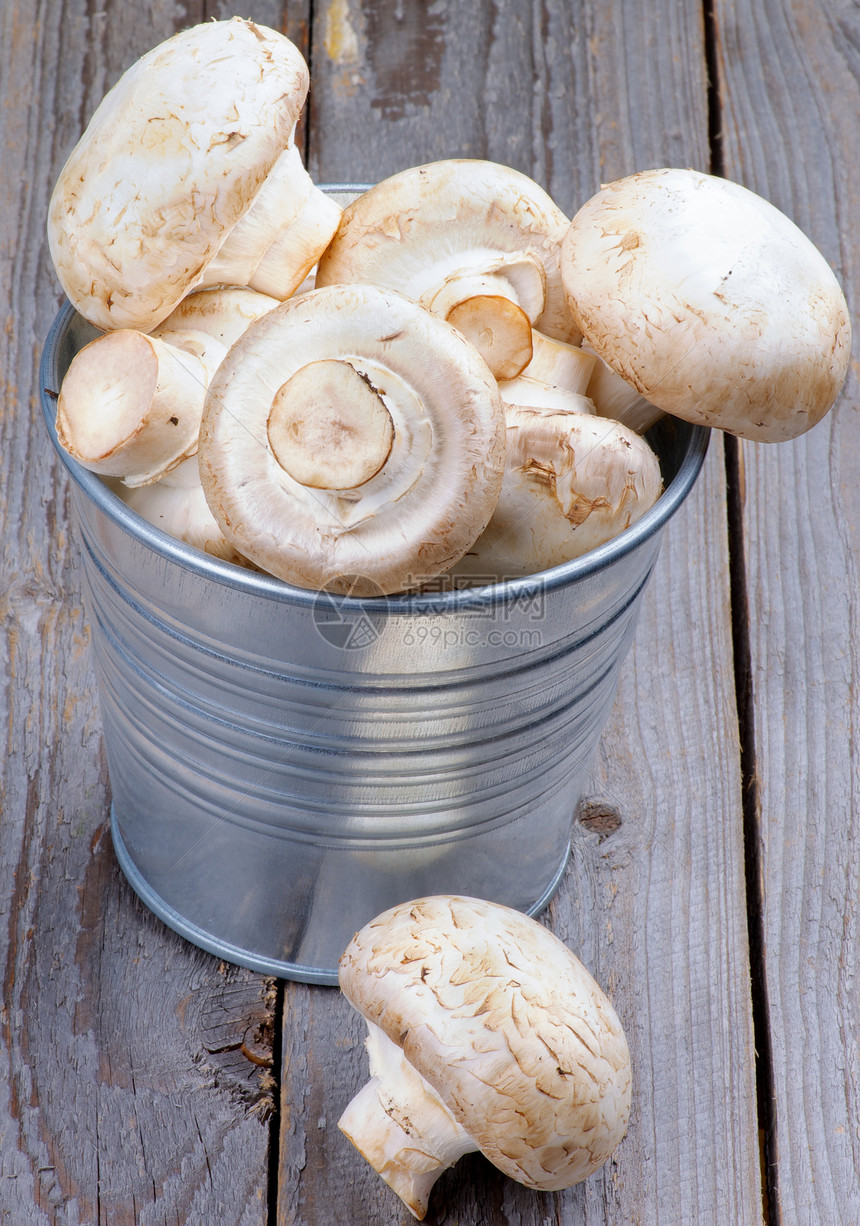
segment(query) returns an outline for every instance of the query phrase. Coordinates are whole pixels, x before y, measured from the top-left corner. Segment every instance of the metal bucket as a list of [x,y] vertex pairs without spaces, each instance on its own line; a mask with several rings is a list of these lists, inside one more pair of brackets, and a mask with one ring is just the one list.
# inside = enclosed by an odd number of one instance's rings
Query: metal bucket
[[95,332],[67,305],[60,311],[47,340],[40,371],[42,405],[48,430],[70,475],[112,791],[112,833],[118,861],[134,889],[155,914],[190,941],[216,955],[265,974],[316,983],[335,983],[338,958],[356,928],[394,903],[427,893],[464,892],[537,914],[554,894],[566,864],[573,815],[587,769],[615,695],[619,669],[633,637],[640,600],[658,553],[662,531],[697,479],[707,448],[708,430],[667,418],[648,435],[661,460],[666,490],[654,508],[622,536],[581,559],[536,576],[475,589],[371,599],[331,598],[220,562],[177,542],[139,518],[96,477],[71,460],[55,439],[55,396],[72,356]]

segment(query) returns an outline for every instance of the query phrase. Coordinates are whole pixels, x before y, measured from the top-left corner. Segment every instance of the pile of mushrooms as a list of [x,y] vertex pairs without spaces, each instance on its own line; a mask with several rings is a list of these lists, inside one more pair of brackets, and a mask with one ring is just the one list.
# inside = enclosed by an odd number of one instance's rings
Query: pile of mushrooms
[[342,209],[309,179],[293,140],[310,81],[302,55],[283,34],[235,17],[196,26],[157,46],[128,70],[101,103],[60,175],[51,199],[47,234],[56,270],[71,303],[104,334],[75,356],[59,393],[58,439],[81,464],[103,475],[137,512],[165,530],[226,560],[259,567],[293,584],[361,595],[413,590],[448,572],[459,583],[498,581],[559,566],[614,538],[651,509],[663,489],[659,463],[644,434],[665,413],[762,440],[787,439],[815,424],[836,399],[847,369],[850,338],[846,304],[831,269],[805,236],[771,205],[737,185],[688,170],[653,170],[607,185],[569,220],[541,187],[514,169],[475,159],[444,160],[395,173]]
[[627,1042],[615,1010],[595,980],[565,944],[535,920],[502,905],[460,896],[436,896],[410,901],[386,911],[357,932],[340,960],[340,989],[367,1021],[371,1079],[345,1109],[338,1126],[420,1221],[425,1215],[430,1191],[438,1176],[467,1152],[479,1150],[508,1177],[541,1192],[564,1189],[584,1179],[605,1163],[625,1135],[631,1106],[631,1069]]
[[[155,48],[129,69],[101,103],[59,177],[50,202],[48,237],[55,269],[70,302],[102,333],[73,358],[58,396],[57,437],[75,460],[103,477],[142,517],[202,550],[302,586],[364,595],[412,590],[448,572],[463,583],[496,581],[564,564],[625,531],[652,507],[663,489],[659,463],[644,435],[664,413],[764,442],[790,439],[815,425],[834,404],[848,370],[850,327],[845,299],[829,265],[800,230],[773,206],[739,185],[686,169],[652,169],[606,185],[569,220],[539,185],[511,168],[467,158],[440,161],[394,174],[343,209],[310,180],[295,146],[294,133],[308,90],[308,66],[288,38],[253,22],[237,18],[194,26]],[[567,1188],[603,1164],[625,1134],[630,1106],[630,1061],[620,1022],[599,987],[567,948],[536,922],[493,903],[438,897],[396,907],[358,933],[341,960],[340,986],[368,1021],[371,1080],[344,1113],[340,1126],[420,1219],[437,1175],[466,1151],[478,1148],[506,1173],[535,1189]]]

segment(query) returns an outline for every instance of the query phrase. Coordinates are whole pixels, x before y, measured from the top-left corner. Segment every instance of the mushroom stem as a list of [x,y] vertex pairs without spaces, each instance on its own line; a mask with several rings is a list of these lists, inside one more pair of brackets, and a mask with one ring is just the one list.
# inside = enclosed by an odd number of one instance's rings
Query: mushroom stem
[[338,1127],[400,1198],[418,1220],[424,1220],[430,1192],[439,1175],[467,1152],[477,1150],[478,1146],[450,1112],[439,1095],[405,1058],[401,1049],[389,1039],[379,1027],[368,1021],[367,1049],[369,1057],[371,1078],[349,1104],[338,1122]]
[[530,361],[532,352],[530,320],[520,306],[505,297],[496,295],[476,295],[459,302],[446,313],[445,319],[470,341],[481,354],[495,378],[500,379],[515,378]]
[[592,350],[587,342],[583,342],[583,351],[594,356],[596,360],[587,388],[587,394],[594,404],[598,415],[618,421],[639,434],[643,434],[661,418],[665,416],[664,411],[648,401],[629,383]]
[[201,357],[185,349],[133,330],[122,329],[99,337],[78,352],[64,378],[58,401],[57,432],[62,446],[85,467],[99,474],[122,477],[129,487],[154,481],[196,451],[203,405],[211,371]]
[[594,404],[587,396],[550,383],[523,374],[515,378],[506,380],[499,380],[498,384],[502,398],[506,405],[528,408],[537,408],[566,413],[574,412],[595,414]]
[[484,358],[496,379],[513,378],[532,360],[532,323],[542,308],[545,295],[543,272],[534,261],[522,260],[515,264],[473,273],[458,272],[420,296],[421,304],[446,320],[472,342]]
[[394,433],[391,418],[379,393],[348,361],[325,359],[307,364],[290,377],[276,392],[267,423],[269,444],[280,466],[299,484],[316,489],[353,489],[362,485],[381,469],[391,450]]
[[522,372],[524,376],[585,396],[597,361],[596,354],[586,352],[578,346],[550,337],[536,329],[532,333],[532,359]]
[[248,287],[281,300],[290,297],[316,262],[336,231],[342,212],[341,207],[315,185],[305,169],[295,144],[290,144],[278,158],[249,209],[229,233],[216,256],[208,265],[200,285],[207,286],[222,283]]

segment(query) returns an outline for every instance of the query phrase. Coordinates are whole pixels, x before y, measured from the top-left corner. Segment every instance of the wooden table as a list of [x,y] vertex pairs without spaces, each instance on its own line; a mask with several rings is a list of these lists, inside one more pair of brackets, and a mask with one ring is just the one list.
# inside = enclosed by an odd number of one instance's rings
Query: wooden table
[[[566,1193],[537,1195],[501,1177],[482,1157],[466,1157],[436,1185],[427,1221],[441,1224],[658,1223],[856,1226],[860,1221],[860,994],[857,897],[860,880],[860,429],[856,367],[834,412],[803,439],[774,447],[713,438],[701,482],[670,528],[573,834],[571,866],[546,918],[612,994],[632,1046],[636,1095],[627,1137],[603,1171]],[[41,344],[61,299],[44,240],[45,205],[57,172],[102,94],[135,57],[182,26],[233,11],[221,3],[4,3],[0,7],[0,240],[3,509],[3,725],[6,740],[0,854],[3,961],[0,1066],[0,1222],[43,1224],[384,1224],[412,1220],[335,1127],[340,1112],[366,1074],[361,1024],[336,990],[273,982],[210,957],[171,933],[138,902],[117,868],[108,828],[109,791],[65,479],[38,420],[36,371]],[[453,156],[488,157],[531,173],[569,213],[609,178],[659,164],[711,169],[754,188],[792,216],[823,250],[852,296],[860,262],[860,10],[847,0],[322,0],[257,0],[246,15],[286,31],[308,56],[313,84],[302,140],[316,181],[375,180],[413,163]]]

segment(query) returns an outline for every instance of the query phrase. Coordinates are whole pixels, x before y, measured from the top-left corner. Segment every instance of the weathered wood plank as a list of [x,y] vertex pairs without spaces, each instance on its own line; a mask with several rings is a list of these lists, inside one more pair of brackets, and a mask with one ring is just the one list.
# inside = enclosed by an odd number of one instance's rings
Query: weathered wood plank
[[708,167],[706,97],[701,15],[693,4],[666,7],[652,0],[633,0],[622,5],[562,4],[555,1],[461,5],[452,0],[438,0],[429,6],[410,1],[389,5],[330,0],[317,7],[313,36],[313,74],[310,115],[311,133],[309,169],[318,181],[334,181],[347,174],[351,181],[371,182],[417,162],[447,157],[486,157],[532,174],[568,212],[573,210],[604,181],[647,165],[693,164]]
[[[0,266],[2,406],[2,626],[3,821],[0,825],[0,898],[3,986],[0,1019],[0,1220],[17,1223],[240,1223],[257,1226],[266,1221],[271,1097],[270,1072],[242,1055],[242,1044],[269,1046],[272,1009],[269,986],[261,977],[221,965],[169,933],[137,902],[115,865],[108,830],[108,786],[65,481],[41,427],[37,395],[38,354],[60,299],[43,240],[47,198],[61,164],[105,89],[135,57],[180,27],[205,17],[203,4],[159,3],[130,9],[118,3],[29,6],[13,1],[0,7],[0,103],[3,176],[0,182]],[[281,22],[286,6],[271,4],[271,19]]]
[[[628,1136],[606,1171],[563,1195],[535,1195],[500,1177],[481,1158],[465,1158],[436,1185],[427,1221],[511,1222],[752,1223],[762,1219],[746,937],[739,767],[732,675],[723,469],[717,441],[699,489],[669,531],[589,790],[591,824],[576,829],[570,869],[547,918],[610,989],[629,1032],[635,1068],[636,1103]],[[604,180],[648,164],[708,165],[705,62],[702,24],[694,5],[585,3],[382,5],[332,0],[316,7],[309,167],[320,181],[375,179],[417,162],[451,156],[491,157],[532,174],[569,210]],[[361,1025],[337,993],[288,986],[285,1005],[279,1222],[385,1223],[407,1221],[404,1210],[335,1129],[339,1113],[367,1075]],[[599,812],[616,832],[601,842]]]
[[[860,422],[856,360],[838,408],[809,434],[789,445],[743,445],[746,477],[745,532],[764,901],[764,930],[775,1113],[776,1188],[782,1222],[800,1226],[860,1222],[860,996],[857,985],[860,938],[860,837],[857,800],[860,764],[857,753],[860,620],[857,601],[860,548]],[[860,200],[854,165],[860,132],[858,117],[860,23],[856,6],[825,0],[777,3],[716,2],[725,172],[771,199],[808,233],[836,268],[855,312],[859,246],[856,223]]]
[[677,520],[671,523],[611,722],[604,735],[595,767],[591,803],[619,816],[623,825],[602,844],[575,838],[573,847],[584,860],[585,897],[601,918],[592,926],[572,894],[567,901],[567,924],[575,945],[593,949],[592,963],[609,967],[615,1000],[633,1033],[638,1062],[640,1115],[630,1125],[637,1143],[620,1151],[616,1183],[623,1180],[624,1212],[607,1219],[640,1222],[757,1222],[761,1220],[754,1068],[744,905],[745,890],[735,715],[730,653],[727,559],[723,534],[725,498],[720,439],[714,437],[701,481]]

